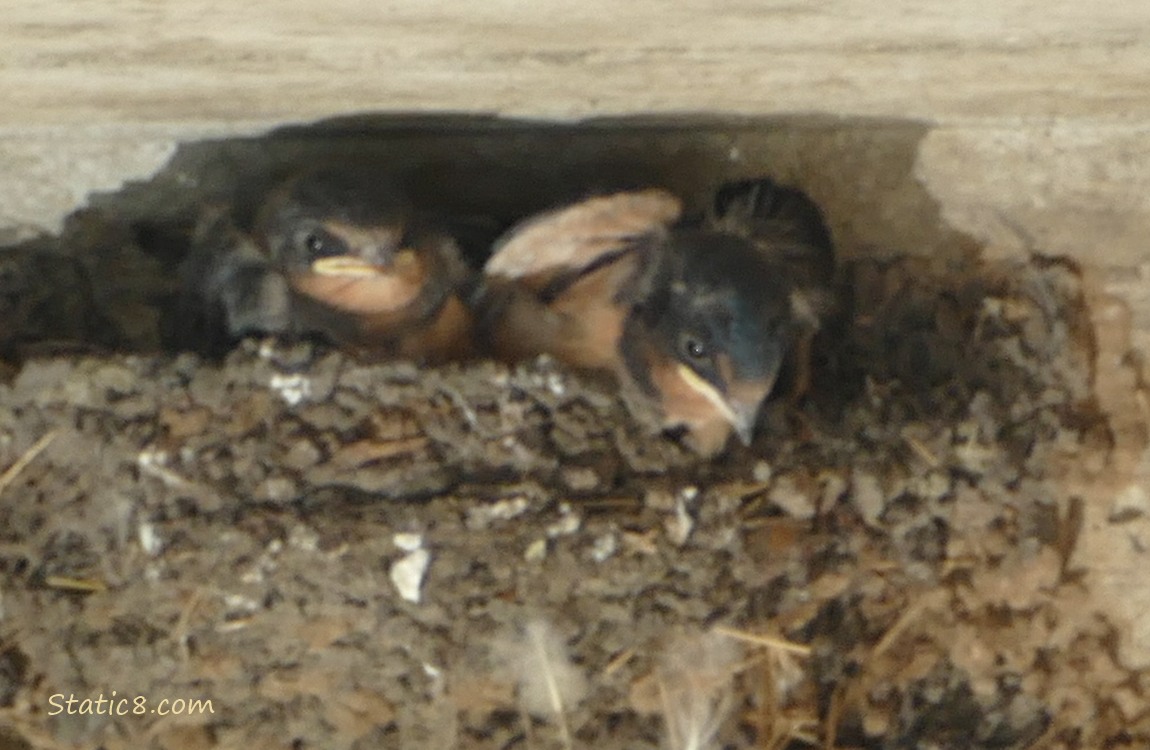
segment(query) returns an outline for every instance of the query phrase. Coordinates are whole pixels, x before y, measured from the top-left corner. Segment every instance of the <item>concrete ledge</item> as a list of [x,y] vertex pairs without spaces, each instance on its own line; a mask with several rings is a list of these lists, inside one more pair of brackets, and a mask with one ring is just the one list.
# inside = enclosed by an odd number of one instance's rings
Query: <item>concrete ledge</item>
[[157,5],[120,0],[79,5],[32,0],[9,9],[0,61],[0,126],[160,122],[301,121],[354,111],[482,111],[514,116],[568,118],[627,113],[718,112],[761,115],[803,111],[950,122],[998,118],[1145,118],[1150,112],[1150,55],[1142,31],[1150,26],[1150,6],[1129,0],[1098,7],[1066,0],[1041,3],[972,0],[958,7],[944,0],[882,2],[755,0],[719,5],[703,0],[668,3],[589,0],[579,3],[501,1],[479,4],[448,0],[375,4],[346,0],[235,4],[193,0]]

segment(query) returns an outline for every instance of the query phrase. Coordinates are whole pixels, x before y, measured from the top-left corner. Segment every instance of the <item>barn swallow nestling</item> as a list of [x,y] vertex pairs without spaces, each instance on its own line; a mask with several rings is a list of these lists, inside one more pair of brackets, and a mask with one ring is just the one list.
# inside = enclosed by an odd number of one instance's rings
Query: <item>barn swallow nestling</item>
[[480,330],[498,355],[511,361],[546,353],[576,367],[611,371],[627,390],[640,393],[659,412],[664,428],[686,428],[688,440],[700,453],[711,456],[723,448],[733,430],[745,445],[751,443],[759,410],[772,389],[785,356],[801,331],[814,325],[819,305],[791,280],[791,273],[781,259],[740,234],[708,228],[688,228],[677,225],[682,209],[679,199],[664,190],[653,189],[594,198],[529,219],[500,241],[485,268],[485,286],[480,298]]
[[709,220],[714,227],[749,239],[765,254],[784,267],[794,290],[810,309],[804,317],[807,323],[798,330],[794,346],[788,354],[785,364],[789,377],[789,398],[796,400],[805,394],[810,387],[811,347],[820,322],[833,308],[832,286],[836,262],[833,242],[821,210],[806,194],[795,188],[780,185],[768,178],[755,178],[726,183],[717,190],[711,205]]
[[318,334],[370,356],[406,358],[430,364],[468,355],[472,347],[472,313],[463,301],[472,276],[451,236],[425,223],[392,184],[375,172],[361,168],[311,170],[295,176],[275,188],[263,202],[248,233],[239,230],[224,211],[208,212],[198,228],[187,274],[200,304],[214,309],[227,336],[235,338],[251,333]]

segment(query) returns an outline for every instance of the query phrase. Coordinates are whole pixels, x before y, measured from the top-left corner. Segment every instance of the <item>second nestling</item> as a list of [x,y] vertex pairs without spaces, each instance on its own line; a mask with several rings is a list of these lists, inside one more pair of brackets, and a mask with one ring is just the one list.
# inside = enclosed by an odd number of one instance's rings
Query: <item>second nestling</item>
[[453,238],[415,211],[402,194],[376,171],[360,168],[306,170],[279,185],[266,197],[249,232],[240,230],[225,210],[208,211],[197,228],[185,275],[189,315],[199,320],[207,338],[232,341],[250,334],[318,335],[370,359],[404,358],[429,365],[464,358],[473,353],[471,312],[464,300],[474,279]]
[[242,232],[221,212],[209,213],[201,223],[187,269],[194,311],[233,340],[247,334],[319,335],[371,359],[404,358],[430,365],[484,355],[514,362],[547,353],[571,367],[608,372],[617,378],[630,401],[651,407],[664,429],[684,431],[688,443],[704,456],[719,453],[733,433],[749,445],[761,407],[785,368],[796,374],[792,389],[805,389],[810,341],[829,305],[835,253],[820,211],[803,193],[763,179],[731,183],[719,188],[706,221],[685,222],[680,199],[661,189],[597,196],[526,219],[497,241],[481,277],[466,266],[451,235],[425,221],[392,185],[367,169],[308,171],[281,184],[266,198],[250,232]]
[[498,243],[485,269],[485,287],[479,302],[479,332],[496,355],[512,361],[545,353],[573,366],[612,372],[626,391],[654,407],[665,429],[685,429],[688,442],[700,453],[711,456],[723,449],[733,431],[745,445],[751,443],[760,408],[772,390],[787,358],[793,356],[800,387],[805,387],[809,341],[829,305],[835,255],[819,210],[804,194],[764,179],[728,184],[718,192],[712,214],[704,226],[684,225],[680,199],[657,188],[594,198],[526,220]]

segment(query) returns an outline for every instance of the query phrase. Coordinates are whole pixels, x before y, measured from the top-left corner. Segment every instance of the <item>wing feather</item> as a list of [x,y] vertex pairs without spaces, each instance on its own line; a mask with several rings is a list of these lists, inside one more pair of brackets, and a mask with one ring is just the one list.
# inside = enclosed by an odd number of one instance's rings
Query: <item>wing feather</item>
[[593,265],[605,255],[622,249],[636,238],[664,230],[679,218],[683,207],[678,198],[663,189],[650,189],[642,191],[627,192],[592,198],[533,217],[510,231],[497,245],[485,268],[485,275],[514,281],[539,291],[560,276],[569,276]]

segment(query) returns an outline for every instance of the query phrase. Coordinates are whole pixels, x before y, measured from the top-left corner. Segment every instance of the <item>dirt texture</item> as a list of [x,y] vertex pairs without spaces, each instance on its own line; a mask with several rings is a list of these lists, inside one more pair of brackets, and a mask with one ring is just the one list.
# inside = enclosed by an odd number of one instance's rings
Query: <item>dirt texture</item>
[[[424,370],[405,363],[366,365],[317,345],[248,340],[220,362],[148,346],[164,339],[165,261],[140,253],[138,234],[77,219],[59,243],[5,249],[0,276],[1,345],[7,364],[0,390],[0,619],[0,748],[402,747],[407,748],[1137,748],[1150,744],[1150,675],[1120,665],[1118,628],[1089,590],[1089,560],[1075,553],[1085,511],[1073,477],[1107,472],[1115,435],[1095,396],[1097,342],[1082,280],[1075,266],[1042,256],[992,263],[957,254],[930,259],[875,251],[843,263],[840,311],[816,341],[814,388],[802,403],[769,403],[756,442],[704,463],[623,404],[611,385],[542,360],[511,368],[486,362]],[[211,701],[210,711],[152,712],[164,701]],[[1115,528],[1148,512],[1133,499],[1107,519]],[[125,716],[84,703],[100,698],[129,698]]]

